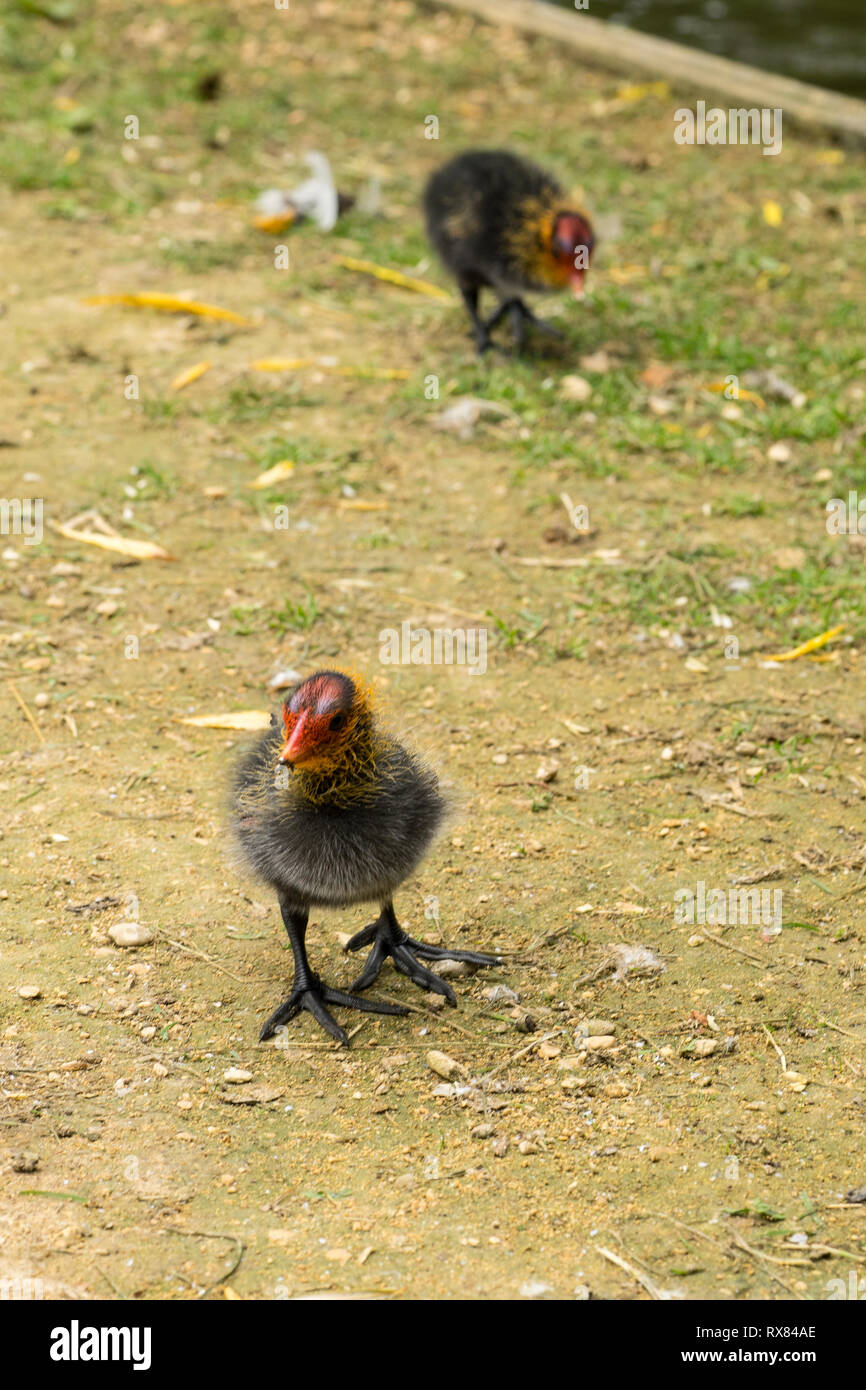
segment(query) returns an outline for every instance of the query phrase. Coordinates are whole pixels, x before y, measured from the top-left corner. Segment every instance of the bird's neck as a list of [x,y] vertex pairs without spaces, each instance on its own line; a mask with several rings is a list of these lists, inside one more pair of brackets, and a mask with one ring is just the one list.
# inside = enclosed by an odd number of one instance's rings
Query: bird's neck
[[363,803],[374,795],[380,783],[380,757],[384,747],[384,741],[375,728],[372,716],[365,710],[358,715],[351,737],[340,749],[332,761],[323,766],[307,769],[301,766],[296,769],[292,779],[293,794],[308,806],[337,807]]

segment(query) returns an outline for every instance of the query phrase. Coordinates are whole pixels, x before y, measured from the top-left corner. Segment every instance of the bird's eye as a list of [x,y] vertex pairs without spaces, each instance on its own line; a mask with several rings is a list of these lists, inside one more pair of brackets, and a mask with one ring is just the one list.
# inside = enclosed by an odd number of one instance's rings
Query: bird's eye
[[329,726],[329,730],[336,732],[340,730],[345,726],[346,720],[346,715],[342,713],[337,713],[331,720]]

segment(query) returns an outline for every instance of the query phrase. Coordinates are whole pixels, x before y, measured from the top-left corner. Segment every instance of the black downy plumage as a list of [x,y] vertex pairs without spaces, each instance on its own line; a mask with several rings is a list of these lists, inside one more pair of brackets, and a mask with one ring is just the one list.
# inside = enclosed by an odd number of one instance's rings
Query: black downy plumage
[[[400,927],[393,909],[393,893],[420,863],[444,818],[446,806],[433,771],[377,725],[367,692],[357,681],[338,671],[320,671],[301,682],[284,700],[280,717],[240,761],[235,777],[232,825],[241,848],[253,871],[275,888],[293,952],[295,973],[291,995],[263,1025],[262,1041],[305,1009],[333,1036],[346,1045],[348,1036],[326,1009],[329,1004],[387,1014],[406,1014],[404,1007],[360,998],[354,994],[374,983],[386,955],[421,988],[441,994],[456,1006],[453,988],[421,964],[421,960],[459,959],[479,965],[495,965],[497,957],[469,951],[454,951],[413,940]],[[348,993],[326,986],[310,969],[304,940],[311,906],[347,906],[369,901],[380,903],[380,917],[348,941],[348,952],[373,945],[364,969]]]
[[[521,297],[524,292],[570,288],[578,298],[583,292],[583,280],[594,245],[593,231],[585,214],[571,208],[557,180],[530,161],[502,149],[463,152],[434,172],[424,192],[424,206],[428,235],[440,258],[456,279],[475,331],[479,353],[491,346],[490,332],[506,315],[510,320],[518,352],[522,348],[527,323],[555,334],[555,330],[534,315]],[[495,290],[501,303],[487,320],[479,315],[479,293],[485,286]]]

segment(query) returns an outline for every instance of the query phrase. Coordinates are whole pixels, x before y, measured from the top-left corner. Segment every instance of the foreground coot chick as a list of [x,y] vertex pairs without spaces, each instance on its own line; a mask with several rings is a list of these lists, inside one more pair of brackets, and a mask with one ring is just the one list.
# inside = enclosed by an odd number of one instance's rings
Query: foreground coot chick
[[[522,292],[571,288],[577,297],[582,293],[584,276],[595,242],[587,216],[571,207],[556,180],[532,163],[507,151],[465,151],[434,173],[425,188],[424,207],[429,238],[447,268],[454,275],[473,324],[479,353],[491,346],[490,331],[507,315],[511,324],[517,352],[523,347],[527,322],[549,333],[556,331],[535,316],[522,299]],[[498,307],[486,321],[479,314],[479,292],[484,286],[494,289],[501,299]]]
[[280,716],[240,762],[235,779],[232,825],[248,863],[276,891],[295,961],[292,993],[263,1025],[261,1041],[306,1009],[328,1033],[347,1046],[348,1037],[325,1006],[336,1005],[385,1014],[406,1014],[402,1006],[363,999],[324,984],[310,969],[304,940],[312,906],[346,906],[374,900],[381,908],[378,918],[348,941],[347,951],[373,945],[365,967],[350,990],[363,990],[375,981],[386,955],[421,988],[441,994],[456,1006],[453,989],[418,960],[456,959],[480,965],[497,964],[496,956],[437,947],[411,939],[399,925],[393,907],[393,893],[418,865],[442,822],[446,809],[434,772],[377,725],[368,690],[344,673],[324,669],[303,680],[284,700]]

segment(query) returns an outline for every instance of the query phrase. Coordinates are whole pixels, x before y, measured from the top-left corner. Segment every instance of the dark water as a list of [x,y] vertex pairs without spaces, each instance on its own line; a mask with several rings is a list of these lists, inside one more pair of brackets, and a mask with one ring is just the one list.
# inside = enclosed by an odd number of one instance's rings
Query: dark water
[[[866,99],[866,0],[589,0],[589,15],[748,64]],[[565,8],[574,8],[573,0],[554,0]]]

